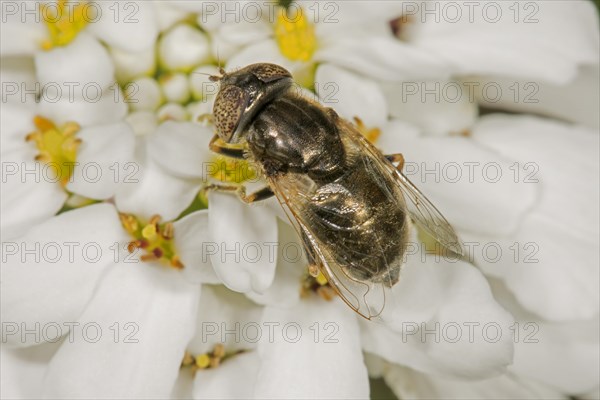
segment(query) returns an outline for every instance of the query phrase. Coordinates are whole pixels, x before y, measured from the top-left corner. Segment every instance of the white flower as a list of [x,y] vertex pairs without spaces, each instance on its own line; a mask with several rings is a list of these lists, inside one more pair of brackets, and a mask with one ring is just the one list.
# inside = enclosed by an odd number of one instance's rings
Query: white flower
[[[595,111],[599,97],[590,91],[590,100],[573,108],[575,96],[582,95],[587,87],[597,87],[598,44],[597,13],[589,2],[536,2],[528,4],[485,2],[474,4],[447,3],[432,1],[419,3],[409,2],[384,2],[376,5],[371,2],[353,2],[340,5],[335,14],[340,17],[333,30],[346,28],[355,35],[361,35],[361,40],[354,40],[353,36],[344,37],[345,44],[326,49],[323,61],[336,63],[361,72],[381,82],[391,115],[417,125],[427,134],[441,135],[469,130],[476,121],[478,103],[488,107],[548,114],[598,127]],[[417,64],[412,74],[395,67],[393,77],[361,67],[363,63],[377,61],[383,66],[397,57],[405,62],[404,69],[417,59],[414,53],[429,57],[444,63],[443,74],[418,74],[427,70]],[[556,31],[556,22],[566,19],[574,26],[567,31]],[[383,51],[376,57],[371,53],[382,47],[384,42],[397,47],[396,51]],[[545,51],[550,47],[562,49],[562,53]],[[361,61],[353,62],[356,54],[361,55]],[[588,71],[585,75],[578,74],[579,70]]]
[[[44,247],[51,243],[62,247],[62,254],[58,260],[45,257],[37,260],[34,254],[22,259],[21,252],[11,253],[3,267],[3,282],[11,282],[2,291],[2,313],[5,341],[10,346],[30,346],[46,342],[56,342],[64,335],[68,335],[49,361],[43,384],[43,393],[49,397],[74,398],[103,396],[112,397],[139,397],[141,393],[162,399],[169,394],[176,379],[183,352],[192,336],[199,301],[200,285],[185,281],[186,275],[159,262],[144,263],[138,258],[147,250],[139,249],[129,255],[124,249],[131,240],[121,225],[115,208],[108,203],[67,212],[38,225],[15,243],[28,249],[36,245]],[[190,270],[189,279],[211,282],[215,280],[209,265],[193,253],[206,230],[206,214],[200,211],[174,223],[173,229],[181,259]],[[21,329],[38,330],[38,334],[22,336]],[[95,388],[91,387],[87,377],[91,374],[97,377]],[[100,331],[88,332],[83,328],[91,324]],[[70,243],[71,253],[66,251],[65,243]],[[8,325],[19,330],[9,332]],[[81,250],[92,247],[94,251]]]
[[[147,149],[146,167],[142,172],[140,184],[124,187],[125,192],[117,193],[116,203],[119,210],[135,212],[147,216],[157,213],[168,219],[176,218],[192,201],[202,187],[211,179],[211,175],[219,175],[218,168],[233,168],[227,172],[237,173],[233,167],[219,164],[218,160],[207,148],[213,132],[194,123],[168,121],[161,125],[146,143]],[[208,196],[208,225],[211,241],[217,248],[215,254],[211,254],[211,261],[218,275],[228,287],[241,292],[257,291],[261,292],[267,289],[273,281],[275,270],[275,259],[268,259],[270,251],[268,246],[274,246],[277,241],[277,225],[275,217],[279,206],[275,199],[269,200],[266,205],[248,206],[229,194],[210,192]],[[226,248],[236,253],[243,247],[258,244],[261,250],[261,263],[256,260],[256,264],[241,262],[234,257],[221,257]]]
[[[60,154],[86,164],[99,163],[104,177],[112,177],[115,161],[129,180],[90,182],[76,176],[64,187],[55,182],[3,181],[2,210],[3,257],[2,274],[2,397],[118,398],[367,398],[370,377],[381,377],[400,398],[595,398],[598,393],[598,239],[598,190],[587,183],[598,181],[598,135],[589,128],[526,115],[479,115],[480,106],[554,116],[597,128],[598,18],[589,3],[477,3],[472,22],[466,5],[437,2],[297,2],[286,15],[276,3],[195,1],[102,3],[88,6],[103,13],[99,20],[85,21],[82,5],[74,8],[69,24],[19,23],[19,13],[2,26],[2,82],[43,86],[40,103],[20,102],[19,94],[3,104],[2,161],[36,167],[34,142],[23,142],[37,113],[47,117],[36,124],[71,132],[79,122],[81,145]],[[322,279],[308,277],[302,244],[275,199],[247,206],[230,193],[202,190],[208,183],[245,184],[251,192],[265,183],[251,175],[239,176],[244,163],[226,162],[207,149],[214,130],[196,123],[197,117],[210,112],[217,88],[204,74],[218,74],[217,61],[226,60],[228,71],[252,62],[275,62],[291,70],[302,94],[314,97],[349,120],[358,116],[357,127],[385,153],[404,153],[404,171],[458,230],[468,252],[462,261],[420,251],[409,256],[387,302],[383,322],[365,321],[342,302]],[[49,101],[71,82],[99,87],[104,95],[94,104],[79,89],[72,100]],[[465,94],[465,83],[498,84],[505,93],[497,103],[477,90],[473,99]],[[464,96],[452,102],[442,90],[440,102],[421,94],[433,85],[462,88]],[[524,96],[522,83],[533,82],[539,91],[539,103],[514,102],[514,82]],[[103,329],[97,341],[81,330],[86,324]],[[450,21],[452,6],[462,8],[462,20]],[[489,13],[499,9],[503,18],[491,23]],[[486,246],[501,253],[499,259],[481,249]],[[58,263],[48,250],[62,249]],[[87,198],[103,203],[81,207]],[[67,191],[74,194],[64,208]],[[37,246],[47,250],[26,254]],[[42,14],[50,9],[35,5]]]
[[[158,34],[153,7],[146,2],[88,3],[83,2],[73,4],[63,0],[56,1],[28,1],[13,5],[14,9],[7,5],[5,17],[7,23],[3,24],[2,47],[2,56],[38,55],[42,49],[68,45],[72,40],[82,34],[86,34],[111,46],[124,51],[142,51],[153,45]],[[95,59],[89,57],[88,62]]]
[[[45,62],[34,71],[25,63],[8,64],[2,68],[2,84],[15,90],[3,105],[6,114],[2,121],[2,160],[5,166],[12,165],[12,170],[3,181],[2,212],[2,233],[6,238],[19,236],[31,227],[55,214],[62,208],[70,192],[90,199],[101,200],[111,197],[123,180],[118,174],[133,160],[133,133],[122,120],[126,107],[121,98],[114,99],[114,94],[100,91],[93,99],[60,92],[56,94],[36,91],[36,85],[43,79],[48,82],[59,82],[63,71],[57,67],[50,69],[54,64],[53,53],[57,51],[65,52],[59,58],[70,66],[80,61],[79,44],[75,43],[67,49],[54,50],[45,54]],[[97,73],[101,75],[105,72],[100,68]],[[38,103],[36,93],[42,97]],[[21,72],[15,72],[17,68],[22,68]],[[83,36],[77,41],[85,41]],[[93,80],[93,74],[88,77]]]
[[[598,134],[587,129],[532,117],[490,115],[480,119],[469,138],[429,138],[403,134],[394,139],[384,134],[381,139],[392,150],[404,150],[409,175],[457,227],[464,241],[472,246],[468,256],[490,277],[495,288],[507,287],[493,290],[501,303],[517,317],[518,326],[529,326],[529,331],[521,331],[519,337],[515,337],[515,360],[510,369],[513,374],[536,380],[555,388],[561,393],[576,395],[592,390],[597,383],[597,361],[598,341],[584,334],[598,317],[598,258],[594,243],[598,241],[598,230],[594,223],[599,192],[586,190],[582,178],[598,170]],[[534,330],[538,333],[530,343],[523,338]],[[485,167],[494,164],[493,172],[485,173]],[[456,167],[462,176],[454,181]],[[468,163],[472,163],[473,169],[469,176]],[[503,175],[501,179],[496,179],[498,170]],[[485,249],[496,249],[488,254]],[[517,301],[508,301],[513,295]],[[577,374],[565,372],[579,370]]]

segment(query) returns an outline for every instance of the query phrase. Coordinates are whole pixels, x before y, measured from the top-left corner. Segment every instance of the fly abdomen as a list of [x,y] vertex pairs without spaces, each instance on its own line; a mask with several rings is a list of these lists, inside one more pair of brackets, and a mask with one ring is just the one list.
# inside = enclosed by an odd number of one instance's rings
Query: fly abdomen
[[311,222],[323,229],[315,229],[315,234],[322,242],[333,245],[340,250],[336,255],[336,262],[354,279],[372,282],[381,282],[391,286],[397,281],[402,258],[406,250],[407,218],[404,208],[395,196],[401,196],[393,186],[389,186],[367,168],[369,160],[359,156],[347,169],[346,173],[332,182],[319,186],[308,204],[308,213],[319,219]]

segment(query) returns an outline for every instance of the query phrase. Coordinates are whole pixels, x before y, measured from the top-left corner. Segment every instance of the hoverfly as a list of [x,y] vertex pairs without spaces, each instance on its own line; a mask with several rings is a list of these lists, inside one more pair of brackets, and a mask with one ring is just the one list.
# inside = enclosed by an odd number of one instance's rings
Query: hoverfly
[[220,70],[221,76],[211,76],[211,80],[221,82],[213,108],[213,118],[217,133],[210,142],[210,150],[226,156],[247,159],[255,165],[266,179],[268,186],[248,195],[245,188],[211,185],[211,189],[234,190],[243,201],[250,203],[276,196],[303,240],[311,272],[321,271],[342,299],[354,310],[367,319],[380,315],[385,304],[385,290],[398,282],[400,270],[408,245],[411,220],[417,223],[444,247],[459,255],[463,254],[462,246],[455,232],[446,219],[401,172],[403,160],[401,154],[384,155],[367,140],[354,125],[340,117],[334,110],[300,95],[293,88],[292,74],[276,64],[258,63],[230,73]]

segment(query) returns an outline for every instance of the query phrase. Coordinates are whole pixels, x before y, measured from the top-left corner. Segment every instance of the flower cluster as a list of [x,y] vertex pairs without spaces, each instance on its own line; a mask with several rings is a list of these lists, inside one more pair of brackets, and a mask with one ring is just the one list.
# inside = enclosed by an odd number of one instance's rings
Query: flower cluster
[[[368,398],[383,387],[401,398],[599,398],[599,190],[598,83],[600,30],[595,6],[589,1],[556,2],[318,1],[37,1],[2,1],[1,69],[2,257],[2,398]],[[208,117],[219,87],[209,76],[257,62],[277,63],[292,72],[299,93],[337,111],[386,154],[404,153],[404,172],[443,213],[463,239],[467,255],[460,259],[444,256],[422,232],[412,231],[413,244],[385,310],[392,320],[365,321],[342,302],[323,276],[309,270],[302,242],[275,198],[247,206],[230,193],[207,190],[210,184],[265,186],[253,164],[213,154],[208,147],[215,130]]]

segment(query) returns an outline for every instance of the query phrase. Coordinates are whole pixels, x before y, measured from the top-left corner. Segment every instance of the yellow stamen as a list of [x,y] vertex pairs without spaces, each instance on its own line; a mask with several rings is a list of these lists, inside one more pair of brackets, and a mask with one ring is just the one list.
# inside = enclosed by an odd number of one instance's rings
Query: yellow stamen
[[59,128],[50,120],[41,116],[36,116],[33,120],[36,130],[26,136],[26,141],[33,141],[40,152],[35,156],[35,160],[41,162],[52,165],[52,171],[56,174],[55,179],[60,182],[63,187],[66,187],[74,171],[78,148],[81,143],[81,139],[74,137],[81,127],[76,122],[67,122]]
[[312,294],[316,294],[317,295],[325,300],[330,301],[335,297],[336,293],[329,283],[325,275],[320,271],[313,276],[311,273],[310,269],[315,269],[309,267],[309,269],[303,278],[301,284],[300,293],[301,297],[305,298]]
[[328,281],[324,274],[320,271],[319,272],[315,279],[321,286],[325,285],[329,282]]
[[245,350],[239,350],[228,352],[226,352],[223,344],[216,344],[212,351],[200,354],[195,356],[191,353],[187,351],[185,353],[181,365],[182,368],[191,367],[191,371],[195,374],[198,370],[207,369],[212,369],[218,367],[223,362],[232,357],[245,352]]
[[191,365],[195,363],[195,360],[193,356],[190,352],[186,351],[185,351],[183,360],[182,361],[182,366],[186,367]]
[[204,353],[196,357],[196,366],[201,369],[205,369],[209,367],[211,364],[211,358],[208,354]]
[[314,26],[309,20],[306,13],[301,7],[297,6],[286,10],[281,8],[275,22],[275,38],[282,54],[289,59],[295,61],[310,61],[317,47],[317,41]]
[[354,116],[354,120],[358,129],[364,137],[366,137],[369,142],[374,143],[376,142],[381,133],[381,131],[378,127],[370,128],[366,127],[366,126],[360,118]]
[[140,255],[140,259],[147,262],[158,261],[165,265],[181,270],[184,266],[181,262],[176,250],[174,242],[174,229],[172,223],[167,222],[161,225],[159,216],[153,216],[149,221],[145,222],[130,214],[120,214],[121,222],[124,228],[134,240],[127,245],[128,252],[133,253],[137,249],[141,249],[144,253]]
[[49,50],[57,46],[63,46],[68,44],[73,41],[76,37],[86,26],[89,19],[94,17],[93,13],[94,9],[85,1],[81,1],[57,0],[59,1],[40,4],[39,12],[42,19],[46,24],[50,37],[42,43],[43,50]]

